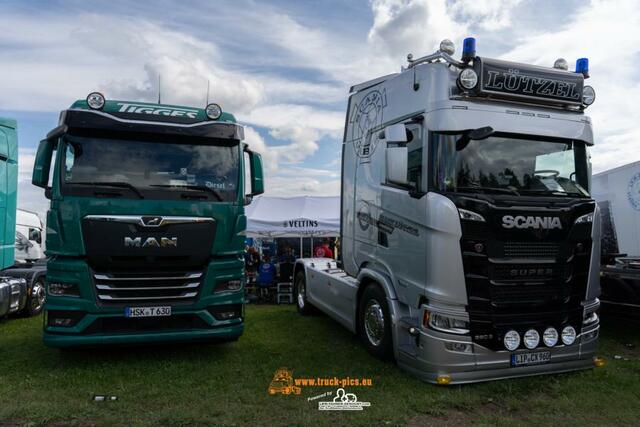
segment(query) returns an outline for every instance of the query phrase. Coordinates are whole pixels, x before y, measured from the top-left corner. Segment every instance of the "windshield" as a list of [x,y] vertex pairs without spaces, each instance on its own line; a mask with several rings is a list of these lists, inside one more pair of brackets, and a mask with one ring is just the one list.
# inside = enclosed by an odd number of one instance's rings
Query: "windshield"
[[482,140],[473,140],[465,139],[462,134],[454,134],[432,133],[431,182],[436,191],[451,192],[473,192],[552,195],[588,196],[588,173],[586,149],[584,143],[564,140],[533,139],[495,135]]
[[156,142],[122,139],[108,139],[67,136],[64,151],[63,176],[64,186],[68,189],[79,189],[83,192],[97,188],[141,198],[182,198],[195,196],[220,201],[232,201],[236,199],[239,174],[239,149],[237,144],[229,145],[215,145],[199,143],[189,144],[184,143]]

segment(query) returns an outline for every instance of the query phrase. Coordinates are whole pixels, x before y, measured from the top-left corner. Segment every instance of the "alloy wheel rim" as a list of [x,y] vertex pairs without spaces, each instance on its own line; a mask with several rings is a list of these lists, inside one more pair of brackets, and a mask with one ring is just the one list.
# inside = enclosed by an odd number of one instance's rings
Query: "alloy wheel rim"
[[41,284],[36,284],[32,290],[32,291],[35,296],[32,300],[32,306],[34,310],[39,310],[43,305],[45,300],[45,296],[44,289]]
[[367,303],[364,315],[364,320],[365,332],[370,343],[375,346],[379,346],[384,338],[385,320],[381,305],[374,298]]

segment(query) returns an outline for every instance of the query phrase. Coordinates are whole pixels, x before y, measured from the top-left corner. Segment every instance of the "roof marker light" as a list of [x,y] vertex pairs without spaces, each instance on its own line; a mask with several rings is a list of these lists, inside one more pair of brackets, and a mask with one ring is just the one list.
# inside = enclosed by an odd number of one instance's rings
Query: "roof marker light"
[[581,73],[583,74],[585,78],[589,78],[589,62],[588,58],[579,58],[576,63],[576,68],[575,72],[577,73]]
[[464,38],[463,45],[462,60],[464,61],[468,61],[472,59],[476,56],[476,39],[472,37]]
[[105,99],[103,95],[101,93],[97,92],[92,92],[87,96],[86,101],[88,105],[91,109],[97,110],[101,110],[104,107],[105,103]]

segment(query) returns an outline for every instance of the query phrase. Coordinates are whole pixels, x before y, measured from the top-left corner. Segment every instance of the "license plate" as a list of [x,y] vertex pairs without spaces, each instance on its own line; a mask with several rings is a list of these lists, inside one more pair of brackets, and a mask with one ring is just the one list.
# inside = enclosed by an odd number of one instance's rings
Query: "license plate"
[[171,306],[157,306],[155,307],[129,307],[125,308],[125,317],[131,318],[140,317],[152,317],[171,316]]
[[548,351],[541,352],[529,353],[511,354],[511,366],[520,366],[541,364],[548,363],[551,358],[551,353]]

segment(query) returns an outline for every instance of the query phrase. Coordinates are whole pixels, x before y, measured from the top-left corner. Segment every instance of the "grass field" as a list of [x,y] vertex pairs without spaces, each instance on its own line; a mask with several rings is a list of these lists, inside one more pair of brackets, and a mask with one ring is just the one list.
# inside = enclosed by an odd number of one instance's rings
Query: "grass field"
[[[249,306],[247,310],[247,329],[238,342],[224,345],[200,345],[70,351],[49,350],[41,342],[41,318],[16,319],[0,322],[0,425],[260,425],[505,425],[638,425],[640,421],[640,333],[637,326],[628,328],[623,323],[604,326],[599,353],[608,360],[606,367],[578,373],[537,377],[447,388],[422,383],[401,371],[393,364],[379,361],[369,356],[355,337],[325,316],[299,317],[292,306]],[[372,404],[361,412],[320,412],[317,401],[307,401],[309,397],[333,390],[337,387],[304,387],[300,395],[269,395],[267,390],[275,370],[280,367],[289,367],[296,378],[335,377],[372,378],[372,386],[347,388],[362,400]],[[93,402],[93,394],[117,395],[116,402]]]

